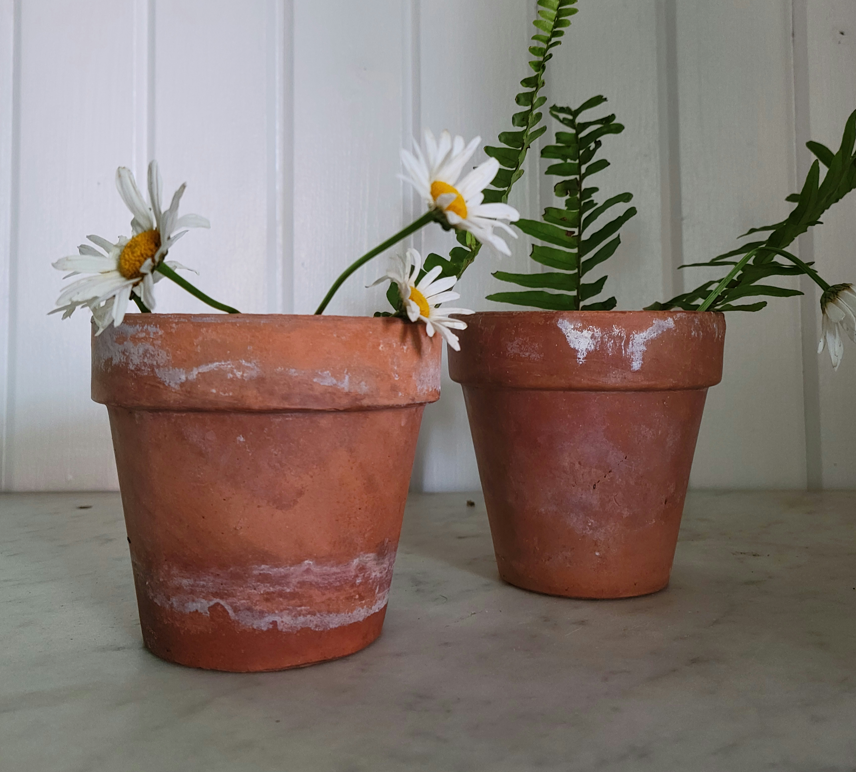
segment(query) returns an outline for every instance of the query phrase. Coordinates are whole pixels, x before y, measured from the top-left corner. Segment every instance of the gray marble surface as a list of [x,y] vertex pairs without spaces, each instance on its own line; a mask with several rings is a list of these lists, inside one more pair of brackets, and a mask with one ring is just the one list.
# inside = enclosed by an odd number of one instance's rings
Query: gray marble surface
[[497,578],[482,499],[464,494],[414,495],[409,502],[384,634],[373,646],[347,659],[283,673],[240,675],[194,671],[157,660],[142,649],[118,494],[3,495],[0,506],[0,769],[24,772],[84,772],[284,770],[288,772],[352,772],[398,770],[525,772],[529,770],[856,771],[856,493],[835,493],[694,493],[688,501],[670,588],[656,595],[624,601],[576,601],[536,595],[502,584]]

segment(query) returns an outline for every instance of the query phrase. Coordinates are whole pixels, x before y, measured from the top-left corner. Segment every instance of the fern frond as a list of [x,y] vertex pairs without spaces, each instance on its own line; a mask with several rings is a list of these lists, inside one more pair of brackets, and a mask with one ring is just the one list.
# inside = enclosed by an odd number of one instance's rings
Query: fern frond
[[[547,65],[553,55],[553,50],[560,45],[566,29],[571,24],[570,17],[577,13],[576,0],[537,0],[537,17],[533,23],[536,29],[529,52],[533,59],[528,62],[533,74],[519,81],[523,89],[515,98],[516,104],[523,109],[512,115],[511,123],[515,130],[502,132],[498,137],[499,146],[485,146],[485,153],[499,162],[500,168],[491,185],[483,191],[485,203],[506,203],[513,186],[524,174],[524,164],[529,148],[546,130],[546,126],[540,126],[543,115],[540,111],[547,99],[540,94],[545,84]],[[455,276],[459,278],[480,252],[481,246],[470,234],[458,231],[457,240],[468,253],[465,257],[447,259],[433,255],[431,265],[426,261],[425,270],[440,264],[443,276]]]
[[560,308],[564,310],[606,310],[616,307],[615,297],[582,305],[602,293],[607,279],[606,275],[593,282],[583,282],[583,276],[614,255],[621,241],[618,230],[638,212],[632,205],[595,231],[591,230],[599,218],[614,207],[632,201],[632,193],[620,193],[599,204],[594,200],[598,188],[585,186],[587,179],[610,166],[608,161],[596,158],[604,136],[620,134],[625,128],[616,122],[614,114],[584,121],[578,120],[581,115],[605,103],[607,98],[599,95],[589,99],[577,108],[554,106],[550,108],[550,115],[568,131],[556,131],[554,143],[543,148],[541,157],[558,161],[546,169],[546,174],[563,178],[554,186],[554,193],[564,200],[565,207],[546,207],[540,221],[523,219],[516,223],[519,229],[538,241],[551,245],[534,244],[530,257],[537,262],[560,271],[528,274],[493,273],[497,279],[530,288],[551,289],[567,293],[566,301],[556,300],[556,294],[544,298],[544,293],[522,292],[500,293],[489,296],[492,300],[542,308]]
[[[822,214],[856,188],[856,110],[846,122],[839,148],[835,153],[819,143],[812,142],[806,143],[809,149],[817,158],[810,168],[800,192],[788,196],[785,200],[796,204],[786,219],[779,223],[749,230],[745,235],[762,232],[770,232],[765,241],[753,241],[700,265],[735,266],[720,282],[707,282],[701,287],[662,303],[654,304],[648,308],[682,308],[694,310],[704,307],[713,287],[723,285],[718,294],[706,307],[712,310],[758,310],[767,304],[763,302],[736,307],[730,302],[737,298],[755,296],[773,296],[782,297],[803,294],[795,290],[756,284],[760,279],[775,275],[787,276],[807,274],[817,276],[810,264],[803,263],[786,251],[787,247],[810,228],[820,223]],[[790,260],[790,266],[774,261],[778,255]],[[827,168],[821,180],[821,164]],[[726,281],[734,270],[735,275]]]

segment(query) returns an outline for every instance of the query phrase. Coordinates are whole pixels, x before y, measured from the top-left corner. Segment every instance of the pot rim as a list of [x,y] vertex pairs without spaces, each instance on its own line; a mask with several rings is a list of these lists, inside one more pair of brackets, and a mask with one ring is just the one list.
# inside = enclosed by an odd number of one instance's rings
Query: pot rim
[[146,410],[252,412],[284,412],[308,410],[359,410],[404,407],[435,402],[439,397],[442,338],[428,336],[425,326],[394,318],[268,314],[249,315],[209,314],[130,314],[119,327],[110,326],[98,336],[92,329],[92,397],[95,402],[125,408]]
[[527,310],[519,310],[501,311],[497,310],[477,311],[469,317],[482,316],[542,316],[546,317],[571,315],[578,316],[590,316],[594,318],[607,315],[624,315],[628,316],[637,315],[660,316],[664,317],[680,315],[710,315],[724,317],[724,313],[720,311],[703,311],[678,309],[666,310],[560,310],[531,309]]
[[723,312],[673,311],[537,311],[480,312],[468,317],[468,328],[460,333],[461,351],[449,353],[449,368],[451,379],[468,387],[503,389],[565,391],[661,391],[707,388],[721,381],[726,321]]
[[[240,313],[236,314],[224,313],[167,313],[154,312],[150,313],[128,313],[119,327],[139,322],[147,324],[162,321],[174,322],[185,321],[191,322],[218,323],[236,322],[245,320],[260,321],[286,319],[316,320],[321,321],[348,321],[352,323],[356,321],[411,324],[418,328],[418,323],[413,323],[406,319],[398,317],[383,317],[365,316],[274,313]],[[92,318],[92,325],[96,324]]]

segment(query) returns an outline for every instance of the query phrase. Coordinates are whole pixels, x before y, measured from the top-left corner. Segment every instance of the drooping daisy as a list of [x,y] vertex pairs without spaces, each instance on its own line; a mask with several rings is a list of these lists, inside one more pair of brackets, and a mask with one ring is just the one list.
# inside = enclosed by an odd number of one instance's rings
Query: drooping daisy
[[402,162],[410,176],[402,178],[410,182],[431,208],[442,210],[449,224],[456,228],[471,232],[479,242],[487,243],[502,254],[511,255],[506,242],[492,231],[500,227],[516,239],[516,234],[503,220],[513,222],[519,219],[518,211],[507,204],[497,203],[483,204],[483,191],[499,171],[499,162],[493,157],[481,164],[459,181],[463,169],[475,152],[481,140],[478,136],[465,146],[462,136],[451,137],[448,131],[443,131],[438,142],[430,130],[426,129],[424,136],[424,150],[414,141],[415,155],[406,150],[401,151]]
[[425,274],[421,281],[417,281],[423,262],[420,253],[414,249],[407,249],[405,255],[392,258],[389,269],[385,275],[376,281],[375,285],[387,280],[396,283],[406,313],[411,322],[424,321],[428,335],[432,338],[436,330],[454,350],[460,351],[459,339],[451,330],[466,330],[466,323],[458,319],[452,318],[451,314],[461,315],[472,314],[472,310],[452,307],[440,308],[442,303],[459,299],[459,293],[450,291],[456,281],[456,277],[437,278],[442,269],[437,265]]
[[[130,170],[121,166],[117,171],[117,186],[120,195],[132,214],[132,238],[121,237],[114,243],[99,236],[91,235],[86,238],[100,249],[86,244],[79,246],[79,254],[63,258],[52,264],[56,269],[71,272],[67,278],[81,274],[91,274],[75,281],[64,289],[57,300],[57,312],[62,311],[65,319],[79,307],[86,306],[92,310],[101,333],[110,323],[121,324],[133,294],[151,311],[155,306],[154,285],[162,276],[154,270],[165,258],[170,248],[191,227],[211,227],[207,219],[196,214],[178,215],[178,209],[186,184],[182,184],[175,193],[168,209],[162,210],[161,202],[162,181],[156,161],[151,161],[148,170],[149,204],[143,197]],[[185,266],[167,260],[166,265],[174,269]]]
[[828,348],[833,367],[837,370],[842,358],[844,348],[841,336],[842,328],[854,343],[856,343],[856,294],[851,283],[835,285],[824,291],[821,298],[822,322],[822,334],[817,352],[822,353],[824,346]]

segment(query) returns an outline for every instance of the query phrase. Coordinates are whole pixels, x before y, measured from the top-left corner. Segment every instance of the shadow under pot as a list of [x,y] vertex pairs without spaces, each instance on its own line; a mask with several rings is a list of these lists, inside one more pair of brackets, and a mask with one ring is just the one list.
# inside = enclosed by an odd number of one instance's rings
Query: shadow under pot
[[92,398],[108,407],[144,643],[157,656],[183,665],[227,671],[265,671],[305,665],[350,654],[372,643],[381,633],[423,408],[439,397],[441,342],[425,336],[424,327],[392,319],[284,316],[134,315],[92,340]]
[[696,442],[708,388],[721,381],[726,319],[720,312],[634,312],[486,312],[467,317],[468,328],[460,334],[461,352],[450,352],[450,375],[463,389],[500,576],[506,582],[532,591],[575,598],[618,598],[645,595],[665,588],[669,581]]

